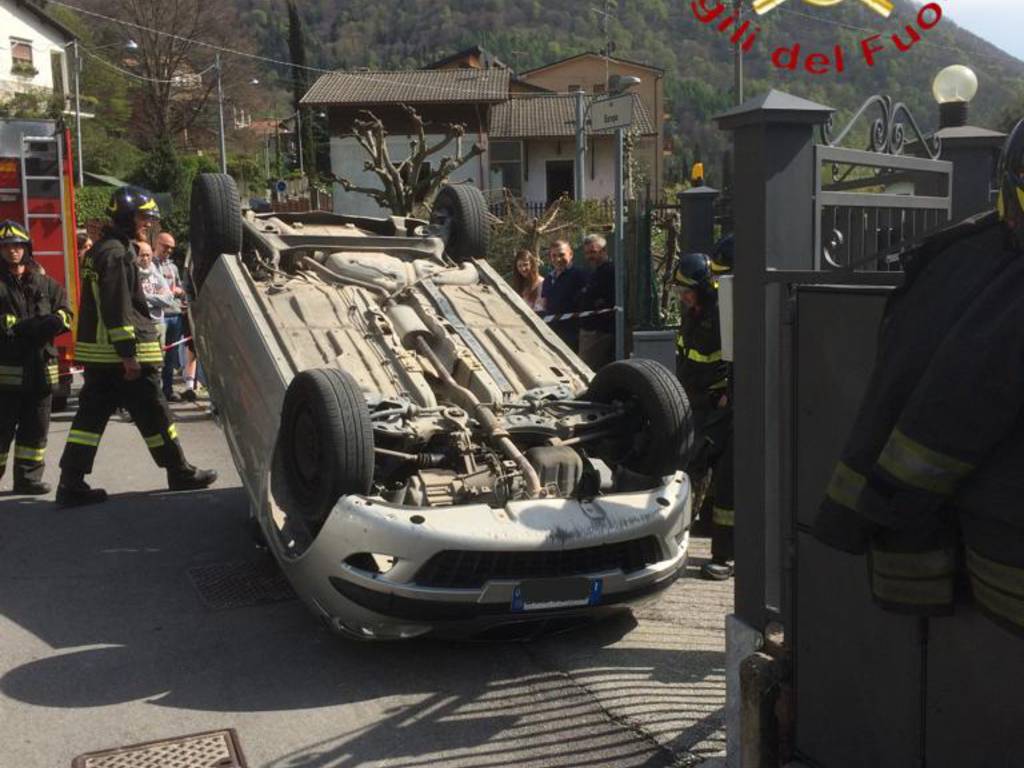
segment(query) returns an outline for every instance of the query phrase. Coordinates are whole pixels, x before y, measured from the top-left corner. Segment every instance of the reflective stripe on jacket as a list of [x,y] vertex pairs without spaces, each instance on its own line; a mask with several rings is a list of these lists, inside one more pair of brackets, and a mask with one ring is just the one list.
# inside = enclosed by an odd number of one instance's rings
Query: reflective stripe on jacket
[[159,365],[164,359],[157,331],[151,319],[135,262],[135,254],[127,239],[117,232],[107,228],[102,239],[85,254],[82,266],[82,286],[75,354],[76,361],[89,365],[120,364],[123,358],[134,357],[142,364]]

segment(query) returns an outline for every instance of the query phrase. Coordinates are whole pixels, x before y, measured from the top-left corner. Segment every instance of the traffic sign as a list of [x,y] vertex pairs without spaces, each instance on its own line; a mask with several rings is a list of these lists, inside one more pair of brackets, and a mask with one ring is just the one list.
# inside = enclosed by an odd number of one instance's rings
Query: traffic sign
[[594,101],[591,106],[590,113],[592,130],[596,131],[609,129],[626,128],[632,125],[634,100],[630,93],[618,96]]
[[282,179],[278,179],[275,184],[275,190],[280,194],[284,194],[287,190],[287,182]]

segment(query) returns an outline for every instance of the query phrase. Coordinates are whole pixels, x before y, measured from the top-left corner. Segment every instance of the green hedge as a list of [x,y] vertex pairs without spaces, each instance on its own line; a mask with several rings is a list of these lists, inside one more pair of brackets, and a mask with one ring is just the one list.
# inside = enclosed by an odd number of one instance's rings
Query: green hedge
[[89,220],[104,220],[108,217],[107,208],[112,194],[115,188],[107,186],[89,186],[75,189],[75,200],[76,216],[79,226],[84,226]]

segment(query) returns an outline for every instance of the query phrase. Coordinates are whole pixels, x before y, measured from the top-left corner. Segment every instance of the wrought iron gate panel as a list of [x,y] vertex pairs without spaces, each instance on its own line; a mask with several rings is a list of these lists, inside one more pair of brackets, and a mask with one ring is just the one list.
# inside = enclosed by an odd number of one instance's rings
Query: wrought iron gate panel
[[813,241],[816,245],[814,264],[816,270],[840,269],[856,263],[858,271],[888,271],[898,268],[897,260],[885,257],[901,245],[933,232],[948,222],[952,211],[952,164],[946,161],[889,154],[819,144],[814,147],[814,182]]

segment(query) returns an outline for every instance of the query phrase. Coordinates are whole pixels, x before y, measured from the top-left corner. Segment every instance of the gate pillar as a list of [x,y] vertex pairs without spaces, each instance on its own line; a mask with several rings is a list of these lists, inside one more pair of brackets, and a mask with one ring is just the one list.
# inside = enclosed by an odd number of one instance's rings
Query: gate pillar
[[783,480],[778,458],[781,423],[777,357],[784,306],[780,287],[766,281],[766,269],[814,269],[814,129],[827,121],[833,108],[773,90],[715,118],[720,128],[733,132],[734,160],[733,206],[736,253],[734,300],[734,434],[736,477],[736,555],[735,612],[745,624],[762,631],[767,621],[766,605],[780,606],[779,568],[766,568],[767,552],[777,562],[779,554],[778,525]]

